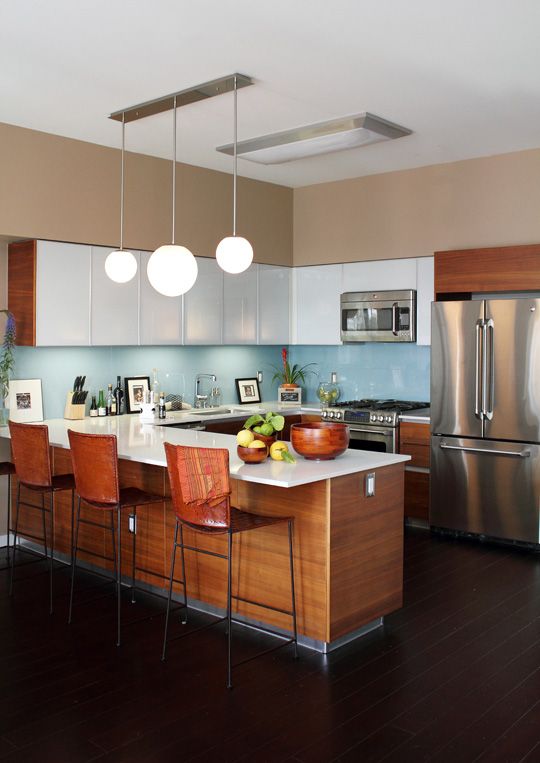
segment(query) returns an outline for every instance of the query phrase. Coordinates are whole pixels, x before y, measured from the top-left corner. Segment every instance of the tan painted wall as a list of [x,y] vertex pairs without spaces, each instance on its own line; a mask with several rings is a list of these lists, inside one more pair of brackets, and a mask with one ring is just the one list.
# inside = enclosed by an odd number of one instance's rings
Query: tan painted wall
[[299,265],[424,256],[440,250],[500,245],[536,243],[540,241],[540,149],[439,165],[294,189],[294,264]]
[[[119,234],[120,154],[118,150],[0,123],[0,236],[37,238],[116,246]],[[177,243],[187,244],[197,256],[214,256],[217,243],[226,235],[230,235],[232,223],[232,177],[228,174],[182,164],[177,165]],[[133,153],[127,153],[126,161],[125,245],[134,248],[152,250],[161,244],[171,242],[171,162]],[[292,189],[239,177],[238,188],[238,233],[247,237],[253,244],[256,261],[279,264],[292,264]]]

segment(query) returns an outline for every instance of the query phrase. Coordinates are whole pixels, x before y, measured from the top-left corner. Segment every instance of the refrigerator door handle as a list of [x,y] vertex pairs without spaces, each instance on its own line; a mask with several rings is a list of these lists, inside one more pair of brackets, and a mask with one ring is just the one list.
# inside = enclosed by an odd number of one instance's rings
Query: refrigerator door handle
[[489,319],[484,324],[484,333],[485,361],[485,381],[484,394],[485,398],[483,406],[483,411],[485,416],[488,420],[492,420],[494,407],[494,373],[495,369],[494,362],[494,323],[493,319]]
[[440,444],[440,449],[447,449],[470,452],[486,454],[503,455],[524,458],[528,458],[531,454],[529,450],[517,451],[519,452],[482,448],[477,448],[465,446],[459,446],[449,445],[444,442]]
[[483,350],[483,320],[479,319],[475,323],[476,341],[475,376],[475,416],[481,420],[484,418],[483,400],[483,379],[484,375],[483,371],[484,367]]

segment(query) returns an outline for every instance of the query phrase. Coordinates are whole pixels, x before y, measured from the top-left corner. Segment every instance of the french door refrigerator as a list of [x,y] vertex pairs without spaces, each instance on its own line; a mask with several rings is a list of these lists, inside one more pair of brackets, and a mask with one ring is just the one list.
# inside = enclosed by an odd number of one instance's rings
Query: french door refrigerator
[[529,543],[540,544],[540,299],[524,298],[515,299],[493,299],[432,303],[430,524],[434,527]]

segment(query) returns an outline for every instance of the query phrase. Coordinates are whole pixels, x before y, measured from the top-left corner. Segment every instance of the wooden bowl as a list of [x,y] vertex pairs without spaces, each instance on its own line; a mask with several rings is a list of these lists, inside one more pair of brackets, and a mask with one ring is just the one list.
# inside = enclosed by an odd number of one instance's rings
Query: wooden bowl
[[331,460],[344,453],[348,446],[350,437],[349,428],[346,424],[325,422],[310,422],[291,425],[291,442],[295,451],[307,459],[314,460]]
[[266,460],[268,453],[268,447],[262,448],[252,448],[244,447],[237,445],[237,453],[240,459],[246,463],[257,464],[255,463],[260,463]]
[[266,444],[268,448],[275,442],[277,437],[276,432],[272,435],[268,436],[260,434],[256,432],[253,432],[254,436],[256,440],[260,440]]

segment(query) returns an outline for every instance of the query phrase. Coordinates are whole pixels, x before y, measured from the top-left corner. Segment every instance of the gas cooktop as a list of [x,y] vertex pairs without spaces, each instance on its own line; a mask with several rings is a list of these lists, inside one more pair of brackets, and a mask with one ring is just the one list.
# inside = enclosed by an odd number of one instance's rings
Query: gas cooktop
[[374,399],[363,399],[356,401],[346,401],[337,403],[330,407],[324,408],[321,413],[323,419],[341,421],[352,424],[356,423],[364,425],[382,425],[396,427],[399,422],[399,417],[401,413],[429,407],[429,402],[411,401],[401,401],[393,399],[378,400]]

